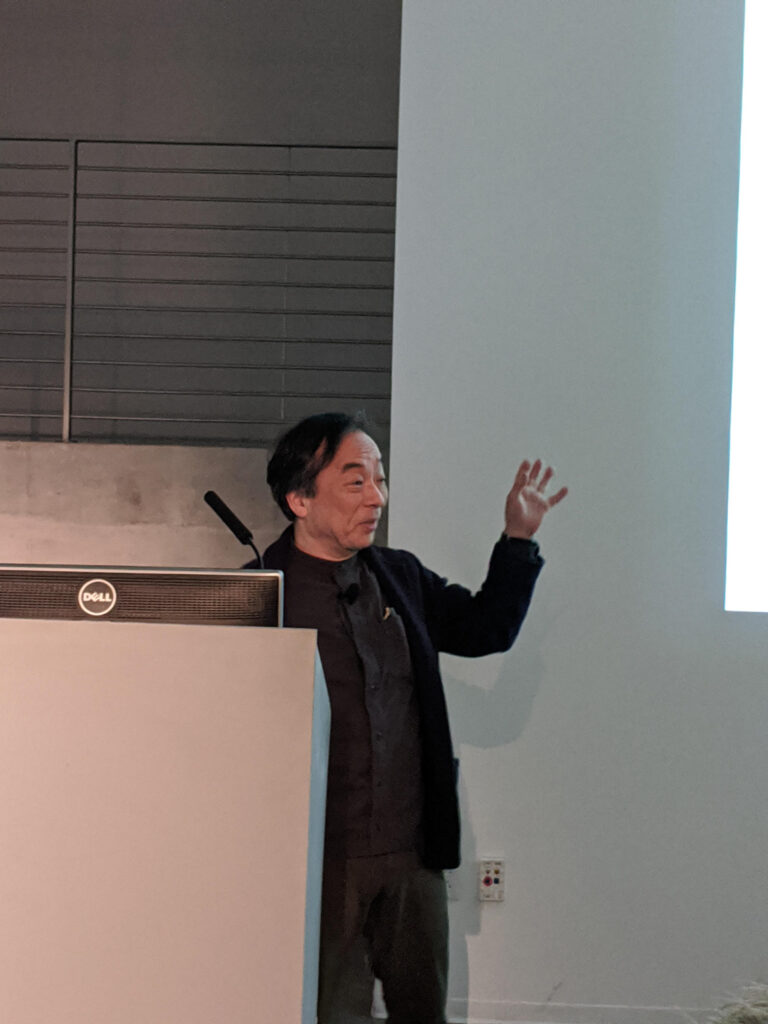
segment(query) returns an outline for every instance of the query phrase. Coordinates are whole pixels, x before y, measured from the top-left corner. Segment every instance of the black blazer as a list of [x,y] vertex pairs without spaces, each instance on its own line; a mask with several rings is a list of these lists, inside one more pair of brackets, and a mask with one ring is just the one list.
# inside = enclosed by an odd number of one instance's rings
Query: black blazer
[[[486,579],[476,594],[433,573],[410,552],[373,546],[359,552],[376,577],[386,600],[402,618],[408,639],[421,722],[424,794],[423,849],[422,858],[427,868],[446,869],[457,867],[460,860],[460,824],[456,781],[457,763],[454,758],[444,691],[439,668],[438,652],[474,657],[507,650],[516,638],[527,611],[538,574],[544,564],[535,542],[502,537],[493,549]],[[291,526],[264,553],[265,568],[286,570],[293,542]]]

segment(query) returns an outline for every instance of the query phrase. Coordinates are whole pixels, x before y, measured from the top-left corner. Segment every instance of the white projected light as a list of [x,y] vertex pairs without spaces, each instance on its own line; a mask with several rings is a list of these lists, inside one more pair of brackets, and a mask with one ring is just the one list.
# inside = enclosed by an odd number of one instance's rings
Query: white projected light
[[734,330],[734,345],[725,606],[728,611],[768,612],[768,305],[768,263],[765,258],[768,235],[768,134],[765,127],[768,86],[768,3],[764,0],[746,0],[737,258]]

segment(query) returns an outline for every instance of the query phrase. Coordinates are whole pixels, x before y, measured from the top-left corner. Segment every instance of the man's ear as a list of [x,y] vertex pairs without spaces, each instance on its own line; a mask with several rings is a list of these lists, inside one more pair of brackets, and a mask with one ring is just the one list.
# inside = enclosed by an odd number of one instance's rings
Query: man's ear
[[293,513],[297,518],[302,519],[306,517],[307,513],[307,497],[298,491],[293,491],[286,494],[286,502]]

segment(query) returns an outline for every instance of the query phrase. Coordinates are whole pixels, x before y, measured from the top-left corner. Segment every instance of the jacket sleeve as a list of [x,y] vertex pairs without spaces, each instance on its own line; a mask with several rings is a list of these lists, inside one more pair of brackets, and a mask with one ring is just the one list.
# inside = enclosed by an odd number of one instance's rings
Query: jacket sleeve
[[479,591],[474,594],[461,585],[453,584],[422,567],[422,592],[427,629],[437,650],[463,656],[479,656],[507,650],[515,640],[527,612],[536,580],[544,563],[535,542],[509,538],[503,535],[493,549],[486,578]]

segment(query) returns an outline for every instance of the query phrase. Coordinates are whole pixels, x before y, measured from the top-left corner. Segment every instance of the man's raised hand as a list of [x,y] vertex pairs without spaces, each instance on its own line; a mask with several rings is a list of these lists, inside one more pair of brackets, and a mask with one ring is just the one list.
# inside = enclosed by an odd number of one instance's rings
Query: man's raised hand
[[518,470],[515,480],[506,500],[505,509],[505,534],[510,537],[529,539],[537,532],[546,513],[563,499],[568,492],[567,486],[562,488],[549,498],[546,494],[546,489],[553,475],[552,467],[547,467],[542,474],[542,461],[538,459],[532,464],[528,461],[523,461]]

